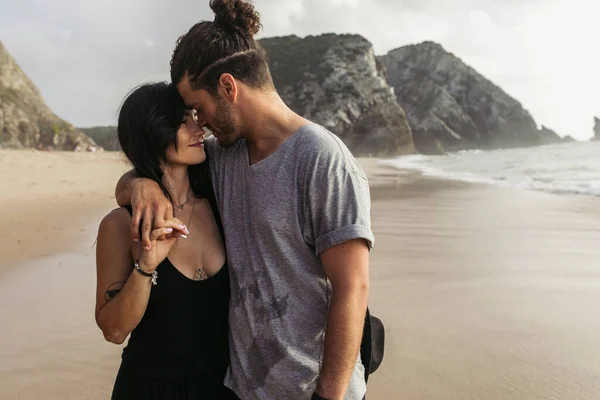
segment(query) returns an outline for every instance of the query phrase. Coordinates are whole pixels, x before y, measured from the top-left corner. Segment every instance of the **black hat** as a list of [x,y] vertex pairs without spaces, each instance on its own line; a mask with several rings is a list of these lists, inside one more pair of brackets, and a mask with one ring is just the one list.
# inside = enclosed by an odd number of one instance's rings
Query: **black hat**
[[372,316],[367,308],[360,350],[361,358],[365,371],[365,382],[368,382],[368,376],[377,370],[382,362],[384,354],[385,334],[385,330],[382,321],[376,317]]

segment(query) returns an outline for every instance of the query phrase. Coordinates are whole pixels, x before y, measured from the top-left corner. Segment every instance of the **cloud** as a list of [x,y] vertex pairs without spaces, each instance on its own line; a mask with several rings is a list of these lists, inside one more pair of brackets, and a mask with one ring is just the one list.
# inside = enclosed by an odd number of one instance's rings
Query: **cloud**
[[[331,32],[361,34],[371,41],[379,54],[400,46],[425,40],[437,41],[521,101],[539,123],[547,125],[561,133],[583,138],[592,136],[592,115],[600,115],[600,75],[598,71],[600,52],[594,51],[600,31],[594,20],[600,13],[600,5],[584,0],[258,0],[254,3],[261,14],[264,29],[258,37],[294,34],[301,36]],[[3,5],[0,17],[0,38],[25,71],[40,88],[51,108],[63,117],[80,126],[115,123],[117,110],[124,95],[135,85],[147,81],[169,79],[168,63],[176,39],[198,20],[213,18],[207,1],[175,0],[171,1],[105,0],[100,2],[23,0]]]

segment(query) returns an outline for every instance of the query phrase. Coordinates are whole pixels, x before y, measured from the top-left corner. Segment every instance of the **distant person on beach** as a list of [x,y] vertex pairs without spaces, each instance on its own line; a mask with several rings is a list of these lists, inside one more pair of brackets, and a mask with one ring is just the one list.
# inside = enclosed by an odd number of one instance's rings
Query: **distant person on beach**
[[[336,135],[296,114],[284,104],[275,89],[264,52],[254,38],[260,27],[259,16],[251,3],[240,0],[214,0],[209,3],[215,14],[214,20],[197,23],[179,39],[171,60],[171,77],[189,109],[196,111],[201,125],[211,130],[214,135],[205,140],[213,184],[224,227],[231,278],[231,302],[229,312],[231,356],[225,383],[234,397],[246,400],[363,399],[366,393],[365,370],[359,355],[369,288],[369,253],[374,241],[370,225],[370,196],[366,175],[348,149]],[[117,188],[118,203],[133,205],[132,234],[139,240],[138,228],[142,226],[141,241],[150,247],[152,229],[159,229],[171,220],[173,207],[155,182],[131,172],[121,178]]]
[[146,246],[131,239],[131,207],[123,207],[109,213],[100,224],[97,245],[97,274],[96,321],[108,341],[121,345],[130,333],[112,393],[112,400],[128,399],[224,399],[226,391],[223,381],[229,361],[228,336],[229,277],[221,231],[221,225],[210,180],[204,147],[204,130],[196,123],[194,111],[187,110],[175,86],[166,82],[141,86],[133,91],[124,102],[119,114],[118,133],[120,145],[139,177],[143,176],[156,186],[174,211],[175,218],[171,215],[146,236]]

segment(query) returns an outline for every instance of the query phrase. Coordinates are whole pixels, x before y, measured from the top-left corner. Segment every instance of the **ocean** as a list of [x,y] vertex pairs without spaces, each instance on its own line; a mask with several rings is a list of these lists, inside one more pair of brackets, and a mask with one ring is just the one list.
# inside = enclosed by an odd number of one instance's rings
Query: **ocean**
[[530,148],[508,149],[489,151],[474,150],[464,151],[437,156],[410,155],[382,161],[385,165],[404,170],[418,171],[424,175],[460,181],[488,184],[503,187],[510,187],[543,191],[554,193],[600,196],[600,142],[578,142],[574,143],[557,144]]

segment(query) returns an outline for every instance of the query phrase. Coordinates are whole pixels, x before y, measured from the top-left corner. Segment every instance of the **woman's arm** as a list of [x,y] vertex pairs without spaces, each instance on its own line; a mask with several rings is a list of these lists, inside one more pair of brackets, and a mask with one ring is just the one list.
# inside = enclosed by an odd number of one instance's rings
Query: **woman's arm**
[[133,265],[131,251],[133,243],[130,234],[129,213],[124,209],[118,209],[107,215],[100,224],[97,243],[96,262],[97,274],[96,311],[96,321],[104,336],[107,341],[117,344],[123,343],[129,334],[139,323],[145,312],[151,288],[151,278],[142,275],[133,270]]
[[[97,267],[96,321],[103,333],[106,340],[113,343],[121,344],[142,319],[147,306],[153,279],[134,270],[132,259],[132,248],[134,244],[130,235],[130,217],[127,209],[118,209],[107,215],[100,224],[97,243],[96,263]],[[157,267],[168,255],[176,239],[183,230],[181,221],[174,219],[165,222],[166,226],[151,232],[151,239],[154,248],[150,251],[136,250],[139,255],[139,268],[148,273],[153,272]],[[158,242],[159,237],[165,238]]]

